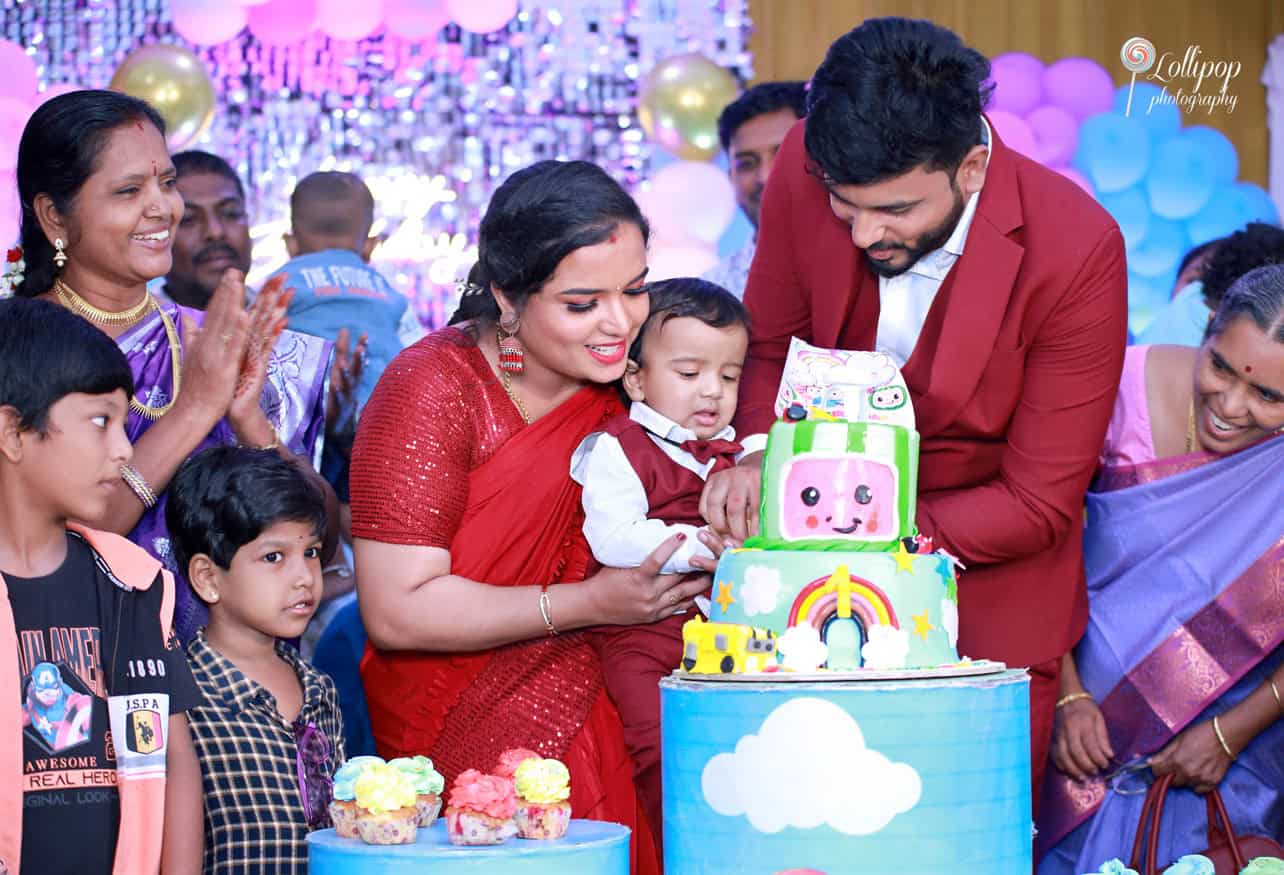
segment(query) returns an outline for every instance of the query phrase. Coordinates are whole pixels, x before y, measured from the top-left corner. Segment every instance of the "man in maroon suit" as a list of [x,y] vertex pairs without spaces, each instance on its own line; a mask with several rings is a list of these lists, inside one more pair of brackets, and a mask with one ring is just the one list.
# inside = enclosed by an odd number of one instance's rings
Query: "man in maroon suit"
[[[1083,633],[1087,614],[1081,551],[1084,494],[1094,470],[1116,392],[1126,340],[1126,270],[1122,234],[1105,210],[1072,182],[1003,146],[983,116],[990,64],[951,32],[928,22],[888,18],[868,20],[835,42],[811,82],[807,118],[794,127],[781,148],[765,193],[759,245],[745,294],[753,325],[736,426],[742,436],[763,435],[773,420],[772,406],[791,335],[824,347],[888,351],[901,365],[915,406],[921,439],[918,516],[920,530],[968,565],[960,584],[960,651],[974,657],[1031,667],[1032,767],[1037,801],[1055,712],[1060,658]],[[761,454],[752,454],[735,469],[709,478],[700,509],[716,530],[740,539],[757,528]]]

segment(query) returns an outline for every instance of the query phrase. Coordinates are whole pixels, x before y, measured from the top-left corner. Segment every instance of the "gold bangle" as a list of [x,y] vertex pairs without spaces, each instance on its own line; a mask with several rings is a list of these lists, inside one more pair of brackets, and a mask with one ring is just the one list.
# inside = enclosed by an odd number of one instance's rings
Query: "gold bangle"
[[1273,678],[1268,678],[1268,682],[1272,691],[1274,697],[1277,704],[1277,708],[1281,710],[1284,714],[1284,703],[1281,703],[1281,697],[1279,691]]
[[279,434],[274,427],[272,433],[273,437],[272,442],[266,445],[256,446],[237,443],[238,446],[243,448],[261,451],[273,451],[279,449],[280,445],[280,439]]
[[1231,751],[1220,728],[1218,715],[1212,719],[1212,725],[1217,738],[1222,748],[1228,757],[1233,761],[1237,758]]
[[158,500],[156,494],[138,471],[129,465],[120,465],[119,472],[121,477],[148,511],[156,505]]
[[539,599],[539,607],[542,618],[545,624],[547,633],[550,638],[556,636],[558,632],[553,622],[551,612],[551,602],[547,586],[544,586],[541,591]]
[[1075,701],[1093,698],[1091,694],[1085,691],[1074,693],[1061,697],[1056,703],[1055,708],[1059,709]]

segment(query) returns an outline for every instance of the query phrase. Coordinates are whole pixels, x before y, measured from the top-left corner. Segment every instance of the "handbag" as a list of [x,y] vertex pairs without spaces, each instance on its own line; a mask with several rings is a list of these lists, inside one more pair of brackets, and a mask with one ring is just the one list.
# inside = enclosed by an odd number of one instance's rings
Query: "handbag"
[[[1213,863],[1216,875],[1238,875],[1246,867],[1249,860],[1258,857],[1284,857],[1284,848],[1270,838],[1252,835],[1236,835],[1220,794],[1215,789],[1206,795],[1208,818],[1208,848],[1198,852]],[[1173,776],[1169,774],[1161,777],[1149,787],[1145,798],[1132,851],[1130,867],[1144,875],[1160,875],[1162,869],[1156,865],[1157,848],[1164,802],[1172,784]],[[1145,849],[1143,869],[1141,865],[1143,845]]]

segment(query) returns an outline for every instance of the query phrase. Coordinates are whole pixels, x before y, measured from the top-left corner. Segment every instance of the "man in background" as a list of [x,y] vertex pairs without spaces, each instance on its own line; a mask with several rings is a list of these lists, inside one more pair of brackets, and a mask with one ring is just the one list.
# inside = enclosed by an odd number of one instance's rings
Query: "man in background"
[[743,298],[749,270],[755,251],[762,195],[776,153],[789,130],[805,113],[805,83],[797,81],[763,83],[750,88],[722,111],[718,120],[719,136],[729,162],[729,176],[735,191],[737,202],[754,228],[754,234],[739,250],[725,258],[703,277],[726,288],[738,298]]
[[222,157],[192,149],[172,156],[178,176],[177,184],[186,207],[172,243],[173,265],[164,282],[163,294],[175,302],[195,309],[204,310],[223,273],[230,267],[248,274],[251,264],[251,240],[244,188],[234,169]]

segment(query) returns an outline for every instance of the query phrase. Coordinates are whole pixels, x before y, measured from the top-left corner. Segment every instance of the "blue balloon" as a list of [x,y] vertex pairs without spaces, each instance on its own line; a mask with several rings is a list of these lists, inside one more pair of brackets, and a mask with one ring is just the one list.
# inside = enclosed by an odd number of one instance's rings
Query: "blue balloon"
[[1184,224],[1180,222],[1152,216],[1142,242],[1127,253],[1127,263],[1129,271],[1149,279],[1161,278],[1175,273],[1180,260],[1190,247],[1189,240]]
[[1128,277],[1128,327],[1134,335],[1139,335],[1169,302],[1172,280],[1165,282],[1161,279],[1143,277],[1129,270]]
[[1279,224],[1279,213],[1274,203],[1264,190],[1252,183],[1239,182],[1216,187],[1206,207],[1186,222],[1186,229],[1193,246],[1226,236],[1245,227],[1251,221]]
[[[1182,111],[1166,90],[1148,82],[1137,82],[1133,90],[1131,108],[1128,117],[1139,121],[1145,125],[1157,140],[1177,132],[1182,126]],[[1114,110],[1122,115],[1127,110],[1130,84],[1124,84],[1115,90]]]
[[1151,211],[1143,190],[1139,186],[1125,191],[1098,195],[1098,200],[1107,210],[1117,222],[1124,237],[1127,254],[1130,258],[1135,249],[1146,239],[1152,216]]
[[1181,136],[1192,143],[1207,155],[1207,159],[1214,169],[1216,184],[1229,184],[1236,180],[1239,168],[1237,152],[1231,141],[1218,130],[1205,126],[1193,126],[1182,129]]
[[1073,164],[1085,173],[1098,193],[1122,191],[1139,182],[1146,173],[1150,161],[1151,139],[1149,132],[1141,122],[1114,112],[1107,112],[1090,117],[1082,124]]
[[1202,148],[1196,139],[1188,139],[1183,131],[1159,143],[1154,150],[1145,185],[1150,205],[1154,215],[1169,219],[1184,219],[1195,215],[1209,200],[1217,183],[1218,170],[1214,165],[1214,155]]

